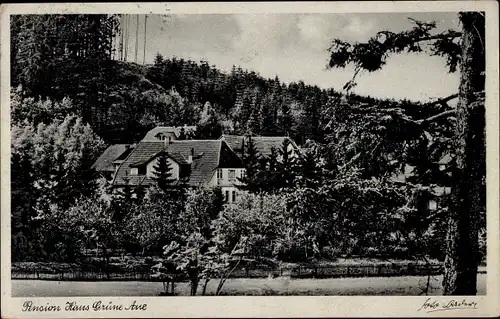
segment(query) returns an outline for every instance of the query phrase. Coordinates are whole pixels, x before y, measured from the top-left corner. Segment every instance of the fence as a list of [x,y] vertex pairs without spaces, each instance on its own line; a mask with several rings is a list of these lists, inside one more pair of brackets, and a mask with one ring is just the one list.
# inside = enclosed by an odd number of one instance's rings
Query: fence
[[14,271],[10,274],[12,279],[23,279],[46,280],[69,281],[154,281],[149,272],[136,272],[132,271],[122,272],[87,271],[66,271],[54,273],[41,272],[35,270],[31,271]]
[[378,265],[350,265],[306,266],[281,267],[277,269],[269,268],[244,268],[233,272],[232,277],[259,278],[272,276],[273,277],[285,276],[293,278],[328,278],[351,277],[369,277],[392,276],[406,276],[433,275],[442,273],[442,265],[438,264],[428,265],[423,264],[421,265],[398,265],[394,264],[390,265]]
[[[303,266],[281,267],[276,268],[268,267],[243,267],[236,270],[231,274],[230,278],[261,278],[272,277],[309,278],[329,278],[352,277],[370,277],[393,276],[412,276],[435,275],[442,273],[442,265],[438,264],[424,265],[426,264],[410,264],[402,265],[392,264],[388,265],[384,264],[375,264],[371,265],[339,265],[317,266]],[[72,281],[162,281],[156,278],[148,271],[114,271],[110,272],[100,271],[74,271],[70,270],[52,273],[38,271],[38,270],[12,271],[12,279],[28,279]]]

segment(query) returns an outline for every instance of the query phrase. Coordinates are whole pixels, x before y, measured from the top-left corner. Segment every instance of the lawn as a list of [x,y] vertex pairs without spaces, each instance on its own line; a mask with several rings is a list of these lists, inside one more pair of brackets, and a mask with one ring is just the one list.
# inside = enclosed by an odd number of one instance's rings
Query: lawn
[[[225,295],[385,295],[412,296],[420,294],[427,281],[427,276],[407,276],[405,277],[374,277],[352,278],[316,279],[290,279],[281,277],[270,279],[231,279],[226,282],[223,291]],[[92,296],[157,296],[162,290],[162,283],[156,282],[138,282],[134,281],[110,282],[84,282],[62,281],[24,280],[12,280],[12,297],[62,297],[73,296],[77,297]],[[442,295],[442,290],[441,284],[442,276],[434,276],[431,280],[429,295]],[[478,295],[486,295],[486,274],[478,274]],[[177,283],[175,292],[180,295],[189,295],[189,283]],[[217,286],[218,281],[211,281],[207,288],[207,295],[213,295]]]

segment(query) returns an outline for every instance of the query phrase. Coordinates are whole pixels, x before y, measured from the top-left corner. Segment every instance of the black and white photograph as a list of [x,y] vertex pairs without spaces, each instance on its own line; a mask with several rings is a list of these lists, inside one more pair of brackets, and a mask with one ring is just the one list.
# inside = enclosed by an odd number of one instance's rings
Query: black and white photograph
[[[2,169],[7,172],[9,212],[2,203],[2,239],[9,237],[8,256],[10,297],[26,300],[17,311],[47,316],[52,309],[49,302],[37,303],[37,298],[64,297],[63,311],[118,310],[116,301],[82,304],[71,297],[153,297],[160,301],[192,296],[220,296],[229,303],[234,296],[421,296],[414,308],[425,314],[447,310],[448,315],[479,308],[471,296],[490,296],[489,284],[498,278],[498,258],[489,256],[491,240],[498,240],[498,233],[488,233],[487,215],[499,220],[496,195],[488,193],[487,155],[495,157],[488,169],[498,169],[497,145],[489,144],[488,122],[498,109],[498,87],[487,91],[486,78],[498,76],[498,61],[493,61],[490,75],[486,21],[493,10],[430,10],[381,12],[366,5],[365,12],[308,11],[258,12],[147,10],[115,12],[2,13],[2,20],[8,19],[10,51],[2,50],[9,58],[8,87],[2,86],[2,126],[8,126],[9,137],[2,136],[2,149],[11,148],[7,158],[2,152]],[[460,296],[445,306],[438,296]],[[498,59],[498,38],[492,43]]]

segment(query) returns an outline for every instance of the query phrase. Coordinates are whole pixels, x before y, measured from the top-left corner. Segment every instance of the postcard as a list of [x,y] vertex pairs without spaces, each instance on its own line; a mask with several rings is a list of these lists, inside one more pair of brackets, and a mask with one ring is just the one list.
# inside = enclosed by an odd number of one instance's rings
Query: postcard
[[493,1],[306,2],[2,4],[1,8],[1,136],[2,318],[308,317],[369,316],[386,317],[499,316],[499,228],[498,3]]

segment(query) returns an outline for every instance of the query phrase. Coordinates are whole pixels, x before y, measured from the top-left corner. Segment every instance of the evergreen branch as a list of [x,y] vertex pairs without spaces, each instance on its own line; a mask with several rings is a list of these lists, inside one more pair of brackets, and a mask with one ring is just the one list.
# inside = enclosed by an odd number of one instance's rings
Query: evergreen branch
[[444,33],[441,33],[436,35],[425,37],[417,38],[411,43],[415,43],[429,41],[443,39],[453,39],[461,37],[461,32],[458,32],[454,31],[452,32],[448,32],[448,34]]
[[[374,112],[384,113],[391,116],[396,116],[400,119],[410,124],[415,124],[420,126],[424,126],[434,121],[441,119],[441,118],[450,116],[456,114],[454,109],[444,111],[438,114],[429,117],[424,119],[416,120],[409,117],[404,114],[404,110],[400,108],[381,108],[378,106],[374,106],[370,107],[349,107],[354,113],[363,114]],[[438,100],[427,105],[431,105],[440,104],[447,105],[446,102],[458,96],[456,93],[445,98]]]
[[429,123],[439,119],[445,117],[452,115],[453,115],[457,112],[454,109],[453,110],[449,110],[445,111],[433,116],[429,117],[425,119],[415,121],[416,124],[421,125],[425,125]]
[[458,97],[458,92],[447,97],[440,99],[437,100],[433,102],[429,103],[427,103],[428,106],[437,105],[435,104],[440,104],[444,106],[445,107],[449,107],[447,103],[449,101],[453,99]]

